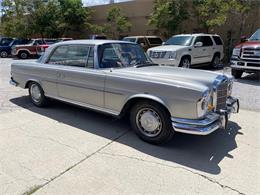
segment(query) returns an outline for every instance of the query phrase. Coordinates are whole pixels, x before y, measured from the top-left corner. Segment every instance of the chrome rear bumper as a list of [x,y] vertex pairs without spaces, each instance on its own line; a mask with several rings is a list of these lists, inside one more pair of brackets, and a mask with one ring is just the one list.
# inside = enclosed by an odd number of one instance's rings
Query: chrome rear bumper
[[222,128],[226,129],[228,120],[229,116],[230,117],[231,113],[238,113],[239,111],[239,100],[235,98],[231,97],[228,97],[227,102],[227,106],[226,110],[222,110],[217,113],[211,112],[206,115],[203,119],[191,119],[173,118],[172,116],[172,124],[173,128],[176,132],[187,133],[185,134],[203,135],[207,135],[211,133],[220,128]]

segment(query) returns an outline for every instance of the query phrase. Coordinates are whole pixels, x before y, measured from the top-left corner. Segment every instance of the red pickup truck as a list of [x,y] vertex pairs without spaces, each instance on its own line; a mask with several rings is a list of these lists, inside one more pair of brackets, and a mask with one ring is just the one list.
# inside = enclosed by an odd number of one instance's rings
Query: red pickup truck
[[231,59],[231,63],[232,75],[237,79],[242,77],[243,72],[252,73],[260,73],[260,29],[259,29],[248,39],[243,41],[234,48],[233,51]]
[[40,39],[32,39],[28,44],[22,45],[18,45],[13,47],[12,50],[12,55],[22,59],[26,59],[32,57],[38,56],[45,51],[45,49],[49,47],[49,46],[44,40]]

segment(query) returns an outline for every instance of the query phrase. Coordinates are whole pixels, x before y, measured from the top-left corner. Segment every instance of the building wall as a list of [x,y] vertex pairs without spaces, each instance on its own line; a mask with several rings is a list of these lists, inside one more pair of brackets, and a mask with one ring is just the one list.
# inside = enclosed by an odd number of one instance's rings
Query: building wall
[[[135,0],[135,1],[106,5],[97,6],[91,7],[93,11],[92,21],[91,22],[99,25],[106,24],[106,18],[108,10],[114,6],[119,6],[124,14],[127,16],[132,24],[132,28],[131,31],[124,34],[125,36],[130,35],[158,35],[165,39],[168,37],[163,37],[164,33],[163,29],[157,29],[154,27],[148,25],[148,20],[153,10],[153,0]],[[222,38],[224,40],[225,46],[226,55],[230,55],[230,53],[235,44],[237,44],[240,40],[240,21],[241,19],[237,16],[233,16],[228,18],[226,24],[220,27],[215,27],[211,29],[210,33],[219,34]],[[255,5],[254,9],[250,11],[248,18],[245,23],[244,29],[241,34],[248,37],[260,27],[260,2],[255,1]],[[181,26],[179,33],[203,33],[203,29],[200,29],[198,23],[197,18],[192,10],[192,4],[191,2],[187,9],[190,10],[190,19],[185,21]]]

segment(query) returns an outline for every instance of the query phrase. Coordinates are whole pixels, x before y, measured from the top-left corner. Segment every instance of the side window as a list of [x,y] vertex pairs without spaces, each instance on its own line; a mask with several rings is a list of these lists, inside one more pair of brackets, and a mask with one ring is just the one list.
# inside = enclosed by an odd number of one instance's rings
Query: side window
[[146,45],[146,42],[144,38],[138,38],[137,43],[139,44],[144,43],[142,44]]
[[63,45],[65,46],[60,46],[55,50],[47,63],[50,64],[58,64],[67,66],[86,67],[87,63],[87,58],[89,51],[89,46],[83,45]]
[[162,40],[159,38],[148,38],[149,43],[152,45],[161,45],[162,44]]
[[214,42],[215,40],[216,45],[223,45],[223,43],[220,37],[218,36],[213,36]]
[[203,47],[206,47],[214,45],[213,44],[213,42],[211,38],[209,37],[211,36],[198,36],[196,39],[194,44],[196,44],[198,42],[202,42],[203,44],[202,48]]
[[213,42],[210,36],[204,36],[203,39],[204,39],[203,42],[203,46],[212,46],[213,44]]

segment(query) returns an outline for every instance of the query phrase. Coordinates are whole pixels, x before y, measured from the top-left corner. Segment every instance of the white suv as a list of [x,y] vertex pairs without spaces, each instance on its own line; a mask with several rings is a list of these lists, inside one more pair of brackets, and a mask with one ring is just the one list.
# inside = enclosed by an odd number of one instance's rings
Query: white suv
[[210,64],[214,67],[217,67],[220,63],[224,56],[223,49],[223,42],[219,35],[203,34],[183,34],[177,35],[172,37],[165,42],[164,45],[148,49],[147,53],[154,63],[157,63],[161,65],[167,65],[183,67],[188,68],[192,65]]

